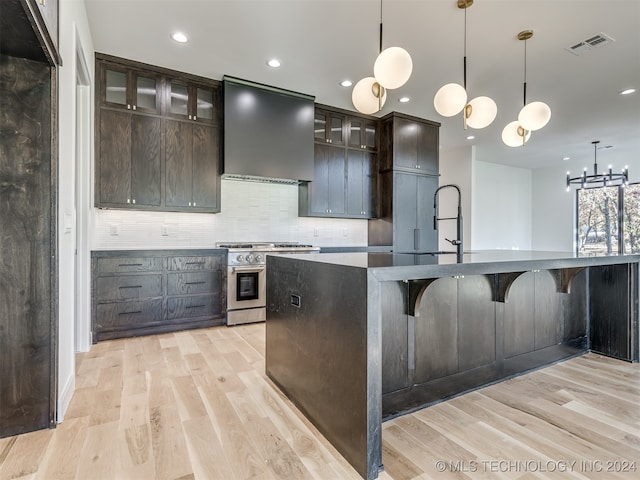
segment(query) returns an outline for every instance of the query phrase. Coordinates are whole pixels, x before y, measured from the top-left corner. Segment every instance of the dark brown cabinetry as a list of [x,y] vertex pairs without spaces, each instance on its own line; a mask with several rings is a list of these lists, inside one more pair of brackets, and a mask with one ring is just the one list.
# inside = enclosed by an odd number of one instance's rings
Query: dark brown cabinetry
[[192,82],[179,78],[166,78],[166,84],[167,86],[166,91],[168,96],[165,100],[166,109],[164,113],[168,116],[204,123],[220,123],[218,105],[220,105],[219,90],[209,85]]
[[[58,336],[57,313],[58,298],[57,287],[57,114],[57,51],[51,41],[52,32],[47,31],[34,1],[2,0],[0,7],[0,162],[0,313],[0,438],[54,426],[56,422],[57,389],[57,340]],[[48,8],[57,8],[55,1]],[[51,14],[57,18],[57,10]]]
[[350,112],[320,106],[315,108],[314,181],[302,183],[299,188],[299,216],[311,216],[345,218],[373,218],[376,213],[374,208],[376,195],[377,167],[377,119],[356,116]]
[[183,250],[179,251],[106,251],[92,253],[92,268],[93,286],[92,297],[93,319],[93,341],[158,333],[223,324],[226,313],[226,252],[222,250]]
[[99,180],[97,187],[96,196],[101,205],[132,207],[130,208],[161,207],[161,159],[162,127],[160,118],[151,116],[135,115],[131,113],[104,109],[100,115],[99,149],[100,163],[96,175]]
[[407,171],[413,173],[439,175],[439,123],[393,112],[381,119],[382,138],[380,148],[381,152],[380,171],[392,170]]
[[95,203],[97,207],[212,213],[220,212],[220,83],[96,53],[96,75],[98,86],[98,97],[96,143],[96,176]]
[[438,186],[438,132],[439,124],[394,112],[381,119],[380,152],[378,186],[378,217],[368,223],[369,245],[382,246],[391,246],[394,252],[403,253],[416,253],[438,251],[438,234],[433,224],[433,195]]
[[200,211],[219,211],[220,188],[218,175],[217,164],[211,161],[211,155],[217,152],[219,148],[219,132],[217,128],[210,126],[170,120],[166,120],[165,152],[166,172],[165,176],[166,194],[166,207],[177,208],[195,212]]

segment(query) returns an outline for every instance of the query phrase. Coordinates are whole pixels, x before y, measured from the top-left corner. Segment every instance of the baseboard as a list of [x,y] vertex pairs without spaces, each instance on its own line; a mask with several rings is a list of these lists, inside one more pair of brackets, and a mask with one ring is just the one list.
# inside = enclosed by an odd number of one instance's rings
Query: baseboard
[[59,394],[58,400],[57,419],[57,423],[62,422],[65,414],[70,404],[73,395],[75,390],[75,375],[70,375],[63,389]]

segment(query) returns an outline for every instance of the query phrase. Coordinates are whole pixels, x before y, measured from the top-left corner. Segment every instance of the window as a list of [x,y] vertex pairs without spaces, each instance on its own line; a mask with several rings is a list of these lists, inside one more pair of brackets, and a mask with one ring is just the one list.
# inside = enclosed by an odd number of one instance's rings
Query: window
[[640,253],[640,184],[630,184],[625,187],[615,186],[577,190],[577,214],[576,237],[577,252],[583,255],[609,253],[620,253],[635,254]]

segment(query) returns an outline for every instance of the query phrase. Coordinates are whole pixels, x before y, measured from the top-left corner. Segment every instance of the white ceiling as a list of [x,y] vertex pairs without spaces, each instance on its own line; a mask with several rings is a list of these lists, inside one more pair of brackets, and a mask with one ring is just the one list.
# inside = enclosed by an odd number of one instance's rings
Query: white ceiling
[[[600,165],[613,164],[616,170],[627,164],[632,165],[631,176],[635,180],[633,166],[640,168],[640,0],[477,0],[467,11],[467,40],[468,86],[470,98],[480,95],[492,96],[498,106],[498,116],[490,128],[463,131],[461,114],[451,118],[440,117],[433,108],[433,96],[442,84],[462,81],[464,11],[457,8],[455,0],[383,0],[384,47],[401,46],[410,52],[414,66],[412,77],[403,87],[391,91],[380,115],[397,111],[441,122],[441,149],[475,145],[477,160],[533,168],[561,165],[576,172],[593,163],[593,140],[615,147],[597,152]],[[351,89],[339,86],[346,77],[354,82],[373,73],[373,64],[378,52],[381,1],[377,0],[85,0],[94,46],[97,51],[216,79],[225,74],[316,96],[316,102],[352,110]],[[524,29],[533,29],[534,37],[527,41],[527,101],[542,100],[550,105],[553,118],[545,128],[534,133],[525,148],[509,148],[500,141],[503,127],[516,118],[523,101],[524,43],[515,36]],[[616,41],[577,57],[564,49],[601,32]],[[169,37],[174,30],[184,31],[191,41],[179,45]],[[275,56],[283,63],[279,69],[268,68],[266,61]],[[618,91],[634,86],[639,92],[620,97]],[[412,98],[408,105],[397,102],[402,95]],[[474,141],[465,139],[474,133]]]

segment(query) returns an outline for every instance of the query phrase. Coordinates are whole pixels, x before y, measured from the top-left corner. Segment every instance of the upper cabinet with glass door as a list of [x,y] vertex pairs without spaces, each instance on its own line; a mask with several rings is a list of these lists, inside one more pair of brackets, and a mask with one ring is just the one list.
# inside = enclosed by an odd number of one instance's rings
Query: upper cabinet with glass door
[[377,151],[377,122],[373,120],[356,117],[350,117],[348,120],[349,126],[348,130],[349,134],[349,139],[348,146],[351,148],[361,149],[373,151]]
[[160,99],[161,85],[161,80],[158,74],[106,63],[101,68],[101,81],[104,88],[101,89],[101,105],[105,107],[117,108],[144,113],[160,113],[161,107]]
[[316,143],[326,143],[334,145],[343,146],[345,143],[345,130],[346,118],[343,114],[316,107],[315,111],[314,128],[314,139]]
[[168,96],[166,103],[165,115],[192,121],[207,123],[219,123],[216,107],[219,103],[217,97],[219,90],[216,86],[203,83],[198,83],[177,79],[167,78],[167,90]]

